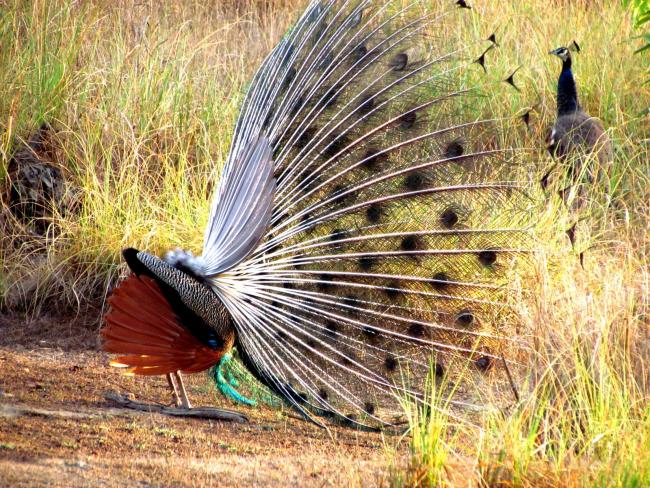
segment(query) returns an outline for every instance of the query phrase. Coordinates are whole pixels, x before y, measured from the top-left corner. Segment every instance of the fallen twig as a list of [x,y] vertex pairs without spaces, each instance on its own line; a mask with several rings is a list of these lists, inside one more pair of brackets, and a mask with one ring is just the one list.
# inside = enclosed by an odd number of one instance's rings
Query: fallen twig
[[248,417],[237,412],[228,410],[209,407],[200,407],[188,409],[178,408],[165,406],[160,404],[140,402],[121,395],[115,392],[106,392],[105,398],[116,403],[122,407],[142,411],[152,412],[172,416],[202,418],[243,423],[249,421]]

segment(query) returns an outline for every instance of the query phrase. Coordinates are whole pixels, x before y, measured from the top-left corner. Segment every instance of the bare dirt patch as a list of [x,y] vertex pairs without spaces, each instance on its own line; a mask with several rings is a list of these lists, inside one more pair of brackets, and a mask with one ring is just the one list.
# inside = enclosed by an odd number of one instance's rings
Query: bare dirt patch
[[251,419],[247,424],[170,417],[163,415],[118,408],[104,397],[107,391],[131,392],[137,399],[170,404],[171,396],[164,378],[124,377],[108,366],[108,355],[93,349],[96,343],[93,328],[74,327],[50,321],[28,322],[0,317],[0,485],[17,487],[54,486],[316,486],[385,485],[391,450],[397,439],[342,428],[326,431],[297,418],[293,412],[275,410],[264,406],[253,408],[237,406],[215,395],[207,378],[200,374],[187,377],[189,393],[194,404],[240,410]]

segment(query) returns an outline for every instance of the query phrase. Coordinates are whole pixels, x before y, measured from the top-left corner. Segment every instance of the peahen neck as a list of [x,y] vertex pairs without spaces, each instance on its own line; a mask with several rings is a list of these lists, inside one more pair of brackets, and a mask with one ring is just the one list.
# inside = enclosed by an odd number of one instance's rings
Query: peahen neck
[[579,105],[576,85],[571,68],[571,59],[570,57],[563,61],[562,71],[558,80],[558,89],[557,100],[558,116],[569,114],[580,110],[580,105]]

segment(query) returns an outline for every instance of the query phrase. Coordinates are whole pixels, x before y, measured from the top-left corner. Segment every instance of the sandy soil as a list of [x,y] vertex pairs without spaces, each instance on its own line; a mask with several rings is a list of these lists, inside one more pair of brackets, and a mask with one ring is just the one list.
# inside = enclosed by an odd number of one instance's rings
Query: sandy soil
[[96,350],[96,331],[61,319],[45,319],[27,322],[0,316],[0,487],[149,486],[385,486],[395,458],[392,454],[399,439],[342,428],[324,430],[303,421],[290,411],[278,411],[267,407],[247,408],[216,397],[204,374],[188,376],[188,392],[195,405],[219,406],[244,412],[251,420],[246,425],[197,419],[186,419],[119,408],[103,396],[110,391],[133,394],[137,399],[170,404],[171,396],[164,378],[123,377],[107,365],[107,355]]

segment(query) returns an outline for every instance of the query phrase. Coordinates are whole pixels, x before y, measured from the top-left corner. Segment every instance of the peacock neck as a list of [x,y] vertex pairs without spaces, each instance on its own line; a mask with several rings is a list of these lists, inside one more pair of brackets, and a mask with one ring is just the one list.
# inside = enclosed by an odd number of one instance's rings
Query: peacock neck
[[575,112],[581,109],[579,104],[576,85],[571,67],[571,58],[569,58],[563,62],[562,71],[559,77],[558,84],[557,106],[559,116]]

